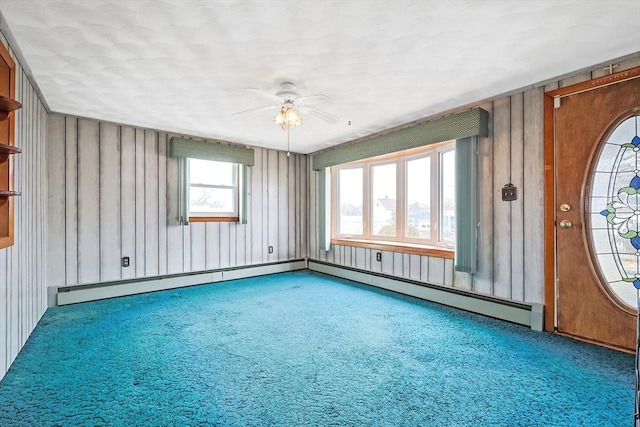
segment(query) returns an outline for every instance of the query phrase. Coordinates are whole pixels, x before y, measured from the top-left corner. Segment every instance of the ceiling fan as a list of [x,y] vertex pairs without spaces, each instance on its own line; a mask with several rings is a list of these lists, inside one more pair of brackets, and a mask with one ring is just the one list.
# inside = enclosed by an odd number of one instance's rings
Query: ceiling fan
[[331,102],[331,100],[327,95],[321,94],[305,96],[300,96],[296,90],[295,84],[291,82],[284,82],[280,84],[280,90],[273,94],[260,88],[245,88],[249,91],[265,97],[271,100],[275,104],[255,108],[235,113],[232,115],[237,115],[262,111],[280,109],[280,113],[274,118],[275,122],[283,127],[290,127],[300,125],[299,116],[297,124],[289,122],[282,122],[283,119],[287,120],[284,113],[289,112],[295,114],[295,111],[310,115],[330,123],[336,123],[339,119],[338,117],[310,106],[318,104]]

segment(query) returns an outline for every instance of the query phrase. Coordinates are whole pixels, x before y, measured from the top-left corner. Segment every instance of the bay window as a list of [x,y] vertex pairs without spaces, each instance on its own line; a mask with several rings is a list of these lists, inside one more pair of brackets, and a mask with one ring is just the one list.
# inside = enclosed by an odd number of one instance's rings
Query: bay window
[[399,242],[448,248],[453,248],[455,240],[455,145],[453,140],[383,156],[370,158],[332,167],[332,238],[388,243]]

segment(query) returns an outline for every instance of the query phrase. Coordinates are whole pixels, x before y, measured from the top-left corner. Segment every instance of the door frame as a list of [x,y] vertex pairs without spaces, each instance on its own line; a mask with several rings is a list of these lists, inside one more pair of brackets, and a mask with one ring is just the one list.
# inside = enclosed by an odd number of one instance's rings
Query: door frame
[[577,94],[639,77],[640,73],[640,66],[630,69],[544,93],[544,180],[545,184],[544,193],[544,330],[550,332],[557,331],[556,300],[557,291],[556,252],[556,220],[555,216],[556,210],[555,177],[555,128],[554,117],[555,103],[560,101],[562,97]]

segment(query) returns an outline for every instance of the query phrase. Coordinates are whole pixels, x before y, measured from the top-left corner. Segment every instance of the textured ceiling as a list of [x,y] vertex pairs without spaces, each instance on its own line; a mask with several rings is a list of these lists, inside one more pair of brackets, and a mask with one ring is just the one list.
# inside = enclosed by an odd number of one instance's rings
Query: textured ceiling
[[313,106],[341,118],[333,125],[306,115],[302,126],[291,130],[291,151],[307,153],[533,84],[586,67],[640,51],[640,1],[595,0],[533,1],[356,1],[260,1],[114,0],[108,1],[0,0],[0,9],[51,111],[250,145],[282,149],[286,147],[286,133],[272,122],[273,110],[235,116],[231,113],[271,104],[269,100],[244,88],[260,88],[275,93],[283,80],[296,83],[300,95],[327,94],[333,103]]

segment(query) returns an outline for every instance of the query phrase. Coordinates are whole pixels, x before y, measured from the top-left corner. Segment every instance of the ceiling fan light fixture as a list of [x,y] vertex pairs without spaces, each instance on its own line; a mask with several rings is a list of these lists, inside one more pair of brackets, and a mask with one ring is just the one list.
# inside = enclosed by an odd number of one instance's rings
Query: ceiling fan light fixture
[[290,107],[285,107],[283,106],[277,115],[273,119],[277,125],[278,125],[283,129],[287,128],[296,127],[302,124],[302,120],[298,112],[294,108]]

